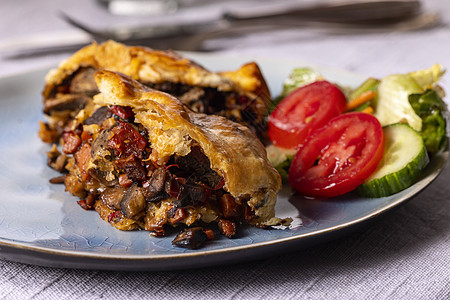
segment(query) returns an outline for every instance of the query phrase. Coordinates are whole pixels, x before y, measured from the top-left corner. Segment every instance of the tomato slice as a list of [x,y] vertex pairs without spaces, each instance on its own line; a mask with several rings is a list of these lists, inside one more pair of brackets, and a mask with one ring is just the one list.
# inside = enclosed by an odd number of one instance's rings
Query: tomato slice
[[302,145],[309,134],[314,130],[324,125],[332,118],[339,115],[345,111],[346,105],[346,98],[339,88],[332,84],[326,81],[319,81],[299,88],[293,91],[280,102],[269,117],[268,131],[268,135],[271,141],[276,145],[284,148],[295,149]]
[[384,139],[382,127],[377,119],[368,113],[354,112],[341,115],[332,119],[324,126],[313,133],[295,155],[289,171],[289,180],[292,187],[304,195],[319,197],[331,197],[344,194],[353,190],[372,174],[382,158],[384,150]]

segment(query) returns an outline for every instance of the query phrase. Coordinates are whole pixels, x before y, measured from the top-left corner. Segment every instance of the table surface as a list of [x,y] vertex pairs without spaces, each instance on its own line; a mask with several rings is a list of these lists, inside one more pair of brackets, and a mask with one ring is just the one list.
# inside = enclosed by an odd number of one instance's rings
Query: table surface
[[[450,169],[447,165],[440,177],[420,195],[378,220],[365,230],[318,246],[262,260],[224,266],[190,270],[151,272],[113,272],[42,267],[0,260],[0,299],[48,299],[147,298],[160,299],[185,298],[208,299],[214,298],[257,299],[408,299],[449,299],[450,295]],[[433,29],[405,32],[397,31],[337,33],[318,31],[312,28],[288,29],[221,38],[208,42],[210,46],[220,46],[218,52],[289,58],[323,66],[349,70],[368,76],[379,77],[394,73],[402,73],[428,67],[437,62],[450,68],[450,6],[446,0],[423,0],[425,11],[440,12],[443,23]],[[0,4],[0,46],[32,38],[63,34],[76,35],[80,33],[59,19],[57,13],[61,10],[80,17],[97,15],[93,24],[107,24],[114,19],[89,0],[77,1],[61,1],[55,0],[27,1],[3,0]],[[0,76],[21,72],[57,63],[70,54],[61,53],[13,60],[0,56]],[[441,81],[445,90],[450,91],[449,75]]]

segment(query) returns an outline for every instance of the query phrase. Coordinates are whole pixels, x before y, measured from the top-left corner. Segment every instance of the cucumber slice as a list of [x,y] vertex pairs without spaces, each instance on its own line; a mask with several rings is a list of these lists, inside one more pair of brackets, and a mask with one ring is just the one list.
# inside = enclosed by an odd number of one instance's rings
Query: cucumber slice
[[361,185],[357,188],[357,192],[363,196],[372,198],[389,196],[407,188],[415,183],[419,177],[421,172],[428,163],[429,159],[423,140],[419,133],[412,128],[408,124],[400,123],[385,126],[383,130],[385,138],[385,149],[383,157],[375,172]]

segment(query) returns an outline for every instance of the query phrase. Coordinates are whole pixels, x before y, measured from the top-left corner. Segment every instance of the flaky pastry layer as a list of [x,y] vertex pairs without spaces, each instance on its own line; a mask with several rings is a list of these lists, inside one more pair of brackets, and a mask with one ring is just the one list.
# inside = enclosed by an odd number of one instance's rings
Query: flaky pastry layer
[[147,130],[152,150],[151,159],[163,164],[173,155],[185,156],[189,153],[193,144],[198,145],[210,161],[211,168],[224,178],[225,184],[223,188],[236,198],[248,199],[248,204],[258,217],[254,223],[270,223],[275,214],[274,210],[277,194],[281,186],[280,176],[268,161],[264,146],[248,128],[219,116],[201,114],[187,112],[178,100],[168,94],[151,89],[128,77],[118,73],[107,71],[100,71],[94,76],[101,93],[94,97],[94,103],[101,106],[112,105],[130,106],[135,114],[136,122],[141,123]]

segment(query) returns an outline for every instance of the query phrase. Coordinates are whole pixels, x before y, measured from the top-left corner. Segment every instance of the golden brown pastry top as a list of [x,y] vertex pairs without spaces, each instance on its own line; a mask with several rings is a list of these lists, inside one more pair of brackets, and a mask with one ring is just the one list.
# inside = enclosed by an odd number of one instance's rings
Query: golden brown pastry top
[[171,155],[175,154],[183,156],[188,154],[193,145],[199,145],[203,152],[210,160],[211,168],[224,178],[225,184],[224,188],[235,198],[249,198],[248,203],[255,211],[256,215],[260,217],[257,221],[261,223],[274,217],[274,210],[277,194],[281,186],[280,176],[268,161],[264,146],[248,128],[218,116],[193,113],[188,113],[177,99],[168,94],[151,89],[121,74],[108,71],[96,72],[95,79],[101,93],[94,97],[94,102],[99,105],[119,105],[132,107],[136,121],[144,125],[148,131],[149,141],[152,146],[152,154],[151,159],[161,164],[165,163]]
[[59,67],[49,72],[46,77],[46,84],[43,94],[45,99],[55,87],[60,84],[68,77],[82,67],[91,67],[101,70],[108,70],[123,73],[138,81],[145,82],[159,83],[167,81],[196,86],[216,88],[220,90],[241,92],[253,95],[263,95],[263,101],[270,99],[270,93],[261,72],[256,63],[248,63],[236,71],[218,73],[210,72],[194,62],[179,55],[172,51],[161,51],[143,47],[133,46],[128,46],[112,41],[108,41],[101,44],[94,43],[83,48],[61,63]]

